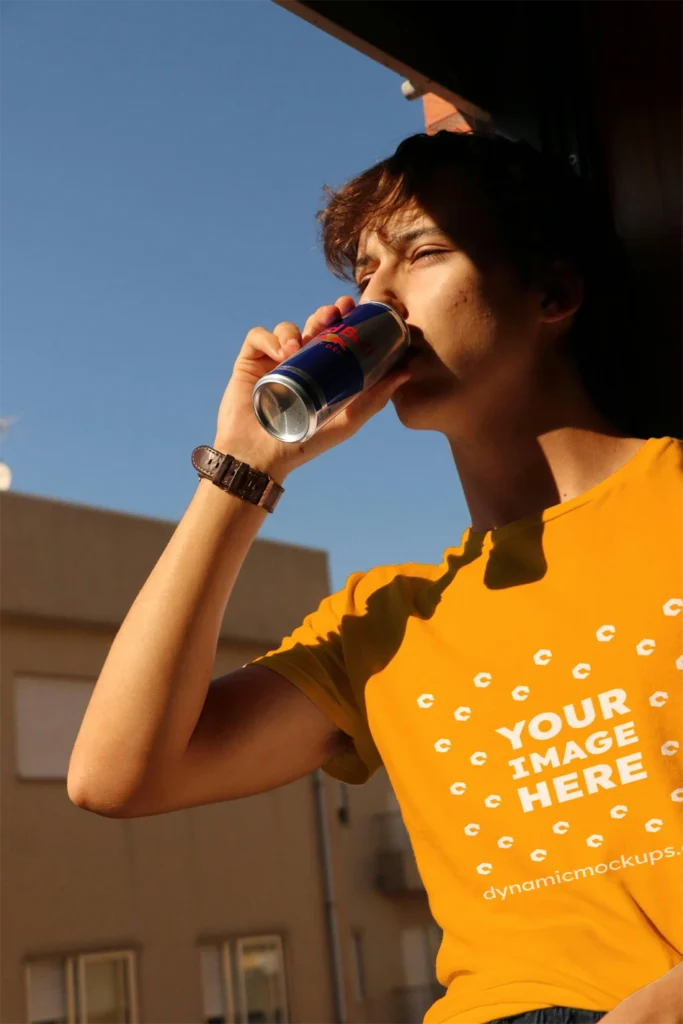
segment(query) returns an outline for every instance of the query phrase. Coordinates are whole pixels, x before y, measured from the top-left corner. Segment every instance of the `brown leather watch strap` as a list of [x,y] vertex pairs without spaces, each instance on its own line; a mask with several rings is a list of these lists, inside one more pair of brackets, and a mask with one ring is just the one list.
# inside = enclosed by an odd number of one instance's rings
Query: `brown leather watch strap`
[[254,469],[247,464],[239,461],[231,455],[221,453],[208,446],[199,446],[192,452],[192,463],[200,477],[207,479],[225,491],[264,509],[271,514],[284,491],[283,487],[276,483],[268,474]]

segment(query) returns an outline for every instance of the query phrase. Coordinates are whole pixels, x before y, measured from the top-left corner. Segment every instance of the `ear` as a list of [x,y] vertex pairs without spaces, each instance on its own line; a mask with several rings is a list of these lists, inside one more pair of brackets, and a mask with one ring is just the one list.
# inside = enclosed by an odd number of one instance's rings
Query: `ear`
[[581,307],[584,291],[582,278],[570,264],[563,261],[555,261],[550,267],[541,284],[541,320],[546,323],[557,323],[570,317]]

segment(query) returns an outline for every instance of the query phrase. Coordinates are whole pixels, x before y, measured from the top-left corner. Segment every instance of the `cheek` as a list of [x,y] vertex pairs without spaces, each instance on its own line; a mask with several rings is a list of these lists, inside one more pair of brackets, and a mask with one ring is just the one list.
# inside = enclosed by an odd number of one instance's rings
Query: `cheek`
[[460,272],[456,283],[452,279],[450,289],[443,286],[441,307],[442,315],[439,329],[435,333],[435,346],[445,364],[457,372],[467,371],[473,364],[488,365],[488,356],[494,356],[498,365],[506,362],[507,356],[516,359],[533,333],[534,320],[527,293],[523,292],[506,268],[497,268],[484,275],[472,263],[465,272]]
[[481,286],[481,280],[474,269],[470,274],[461,276],[456,286],[444,291],[440,307],[443,313],[434,335],[434,345],[445,364],[456,369],[483,356],[493,343],[496,329],[496,316]]
[[488,309],[499,325],[502,334],[515,335],[521,329],[527,329],[532,319],[528,292],[524,291],[508,269],[503,267],[499,267],[478,282],[482,305]]

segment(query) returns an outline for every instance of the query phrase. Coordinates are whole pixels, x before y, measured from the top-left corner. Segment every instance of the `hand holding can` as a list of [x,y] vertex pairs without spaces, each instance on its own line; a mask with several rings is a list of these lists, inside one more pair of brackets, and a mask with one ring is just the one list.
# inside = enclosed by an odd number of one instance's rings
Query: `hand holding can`
[[262,427],[254,413],[253,392],[259,382],[303,349],[308,341],[336,326],[355,309],[352,297],[342,295],[334,305],[321,306],[308,319],[302,333],[295,323],[282,321],[272,331],[262,327],[252,328],[248,333],[233,368],[232,375],[223,395],[218,413],[214,447],[237,458],[270,475],[280,483],[291,470],[349,438],[366,422],[386,405],[397,388],[411,377],[407,370],[392,369],[376,384],[358,396],[306,441],[295,443],[278,440]]
[[295,443],[308,440],[325,424],[349,406],[362,392],[367,391],[382,379],[404,356],[410,345],[409,331],[404,319],[391,307],[381,302],[366,302],[354,308],[337,322],[326,327],[299,350],[258,381],[253,390],[253,407],[259,422],[272,436],[285,443]]

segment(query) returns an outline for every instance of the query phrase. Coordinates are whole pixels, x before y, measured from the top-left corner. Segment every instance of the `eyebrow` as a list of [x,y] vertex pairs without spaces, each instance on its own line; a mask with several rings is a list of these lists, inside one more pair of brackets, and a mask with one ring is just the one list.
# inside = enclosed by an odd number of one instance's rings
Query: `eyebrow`
[[[416,228],[388,240],[389,246],[399,248],[403,247],[407,245],[421,237],[446,234],[443,230],[437,226],[425,226]],[[355,271],[368,265],[372,260],[370,256],[366,254],[359,257],[355,262]]]

